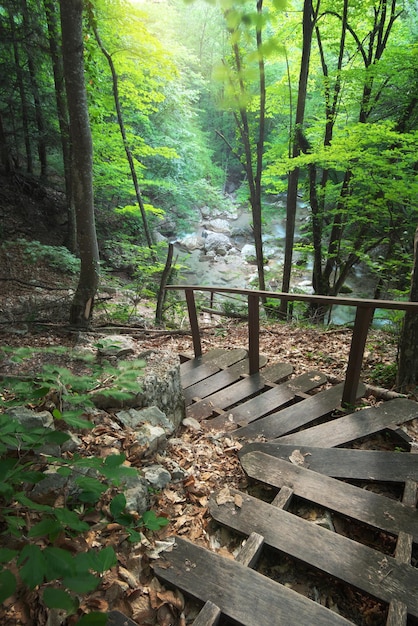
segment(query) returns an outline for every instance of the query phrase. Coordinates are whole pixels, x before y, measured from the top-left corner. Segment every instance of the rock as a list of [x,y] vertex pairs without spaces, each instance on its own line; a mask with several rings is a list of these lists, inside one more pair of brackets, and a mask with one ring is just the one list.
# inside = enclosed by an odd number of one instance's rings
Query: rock
[[64,452],[76,452],[82,445],[82,443],[78,436],[73,433],[69,432],[67,432],[70,438],[65,442],[61,445],[61,451]]
[[49,411],[36,412],[30,409],[23,407],[12,407],[7,410],[7,414],[28,429],[32,429],[41,427],[45,427],[54,429],[54,419],[52,415]]
[[138,479],[136,484],[123,491],[126,499],[126,510],[130,513],[137,513],[141,515],[148,510],[150,505],[149,490],[148,486],[143,479]]
[[164,429],[165,433],[169,435],[174,431],[174,425],[158,407],[154,406],[146,407],[139,410],[135,409],[131,409],[119,412],[115,415],[123,424],[135,430],[140,426],[147,424],[154,426],[158,426]]
[[220,233],[214,233],[210,232],[205,240],[204,248],[207,254],[212,251],[219,255],[225,256],[228,250],[232,248],[232,244],[228,236],[224,234]]
[[199,422],[195,419],[191,417],[187,417],[181,422],[184,426],[193,430],[198,431],[202,430],[202,428]]
[[207,229],[216,233],[223,233],[229,235],[231,234],[231,230],[229,222],[224,219],[218,218],[212,220],[208,222],[203,225]]
[[181,247],[184,248],[188,251],[199,250],[203,249],[205,245],[205,239],[202,237],[194,235],[187,235],[176,243]]
[[171,475],[166,469],[159,465],[154,465],[143,468],[143,474],[146,481],[154,488],[160,490],[165,488],[171,481]]
[[44,504],[53,504],[57,498],[58,494],[68,486],[68,477],[62,476],[52,469],[47,469],[44,474],[45,476],[43,480],[36,484],[34,486],[30,492],[30,497],[36,502]]
[[242,249],[241,252],[242,257],[243,257],[247,262],[252,263],[256,262],[256,253],[255,246],[252,244],[245,244]]
[[135,344],[132,338],[124,335],[107,335],[100,338],[99,341],[98,355],[103,358],[112,357],[121,358],[135,353]]
[[150,424],[145,424],[136,431],[137,441],[144,451],[145,456],[153,453],[160,448],[165,447],[167,439],[166,434],[163,428],[158,426],[154,426]]

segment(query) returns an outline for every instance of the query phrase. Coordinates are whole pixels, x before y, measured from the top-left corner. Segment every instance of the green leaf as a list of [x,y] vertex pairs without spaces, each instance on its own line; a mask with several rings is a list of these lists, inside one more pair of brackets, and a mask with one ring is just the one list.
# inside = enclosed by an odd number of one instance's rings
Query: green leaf
[[110,455],[106,457],[104,465],[108,467],[117,467],[123,464],[127,457],[123,454],[116,454],[114,455]]
[[99,585],[100,579],[92,574],[85,572],[79,574],[75,576],[64,577],[62,582],[65,587],[76,593],[81,593],[83,594],[94,590]]
[[126,505],[126,498],[124,494],[122,493],[118,493],[112,500],[110,504],[110,511],[114,518],[117,519],[120,515],[120,514],[124,512]]
[[61,531],[62,525],[55,519],[48,518],[43,520],[31,528],[28,534],[28,537],[36,537],[52,535]]
[[108,570],[117,564],[117,558],[116,554],[114,550],[110,545],[97,553],[95,571],[102,573]]
[[28,544],[23,549],[18,559],[19,566],[23,563],[19,573],[22,580],[31,590],[43,582],[46,568],[45,558],[40,548],[35,545]]
[[0,551],[0,563],[6,563],[12,560],[18,553],[18,551],[6,548],[1,548]]
[[154,511],[150,510],[144,512],[142,516],[142,521],[145,527],[150,530],[158,530],[165,526],[169,523],[168,519],[164,517],[157,517]]
[[91,429],[94,425],[90,422],[79,417],[83,414],[83,412],[77,411],[67,411],[61,418],[70,426],[75,428],[86,429]]
[[66,576],[70,576],[74,574],[75,568],[74,558],[71,553],[66,550],[52,546],[47,546],[43,552],[44,558],[45,558],[46,568],[45,574],[47,581],[52,581],[57,579],[61,579]]
[[67,526],[73,530],[77,531],[82,532],[89,530],[90,526],[86,522],[82,521],[76,513],[65,508],[58,508],[54,510],[54,514],[57,520],[63,525]]
[[105,626],[108,622],[108,615],[103,613],[93,612],[80,617],[82,618],[77,622],[77,626]]
[[48,608],[63,609],[69,614],[74,613],[78,608],[78,603],[77,599],[72,596],[67,592],[61,589],[46,588],[43,593],[43,599],[45,603]]
[[4,570],[0,572],[0,604],[8,598],[13,595],[16,589],[16,579],[14,575],[8,570]]

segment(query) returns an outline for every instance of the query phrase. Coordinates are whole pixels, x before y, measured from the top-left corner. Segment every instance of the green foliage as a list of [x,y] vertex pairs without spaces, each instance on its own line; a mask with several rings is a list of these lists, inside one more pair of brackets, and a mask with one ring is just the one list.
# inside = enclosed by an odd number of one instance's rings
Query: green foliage
[[[73,538],[90,532],[90,522],[83,518],[94,508],[99,509],[102,496],[108,492],[113,494],[110,507],[110,518],[122,525],[131,543],[141,540],[141,529],[158,530],[169,522],[166,518],[159,517],[152,511],[146,511],[140,519],[126,512],[126,498],[117,488],[126,477],[138,475],[138,470],[125,465],[125,454],[116,454],[101,458],[74,454],[69,458],[54,455],[47,452],[45,446],[52,444],[56,447],[66,442],[71,436],[61,429],[44,426],[30,427],[6,413],[0,415],[0,504],[2,512],[2,524],[0,532],[0,603],[6,600],[17,591],[18,580],[28,589],[39,587],[46,607],[62,609],[69,616],[79,609],[79,596],[91,592],[100,584],[101,575],[116,564],[117,558],[114,550],[111,546],[74,553],[61,547],[63,538]],[[96,364],[89,375],[75,376],[69,370],[49,364],[32,380],[8,379],[1,401],[2,406],[9,406],[25,400],[31,404],[42,401],[53,392],[58,395],[62,410],[56,409],[53,413],[55,420],[66,422],[73,428],[93,427],[91,423],[73,415],[73,411],[65,408],[83,404],[85,410],[91,403],[88,393],[106,378],[107,389],[113,393],[119,389],[138,389],[137,378],[143,367],[143,362],[122,362],[115,372],[105,364]],[[46,480],[53,472],[62,479],[55,498],[61,505],[40,503],[31,493],[32,488]],[[90,625],[107,623],[104,615],[94,613],[84,616],[79,623]],[[33,351],[19,349],[10,357],[16,362],[33,357]],[[3,353],[9,356],[9,351],[4,348]]]
[[396,385],[397,369],[397,363],[392,363],[387,365],[382,364],[378,364],[372,369],[370,373],[370,377],[374,383],[385,388],[391,389]]
[[80,260],[76,257],[66,248],[62,246],[52,246],[46,245],[34,240],[30,241],[23,239],[18,239],[11,242],[6,242],[2,245],[7,249],[8,246],[18,246],[21,252],[22,258],[28,264],[34,265],[40,262],[44,262],[51,267],[65,273],[74,274],[78,273],[80,269]]

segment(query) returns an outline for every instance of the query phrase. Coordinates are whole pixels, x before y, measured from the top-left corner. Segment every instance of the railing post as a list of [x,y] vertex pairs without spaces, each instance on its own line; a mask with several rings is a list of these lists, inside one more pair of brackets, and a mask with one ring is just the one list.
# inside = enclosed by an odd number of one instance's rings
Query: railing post
[[259,295],[248,294],[248,333],[249,355],[249,371],[250,375],[257,373],[259,370],[259,332],[260,328],[259,317]]
[[185,294],[189,317],[190,327],[191,327],[192,337],[194,352],[195,357],[200,357],[202,354],[202,350],[200,336],[199,326],[194,295],[194,291],[191,289],[185,289]]
[[373,317],[374,311],[374,307],[361,307],[357,306],[354,328],[352,338],[342,397],[342,407],[353,406],[356,400],[357,387],[358,387],[366,342],[370,325]]

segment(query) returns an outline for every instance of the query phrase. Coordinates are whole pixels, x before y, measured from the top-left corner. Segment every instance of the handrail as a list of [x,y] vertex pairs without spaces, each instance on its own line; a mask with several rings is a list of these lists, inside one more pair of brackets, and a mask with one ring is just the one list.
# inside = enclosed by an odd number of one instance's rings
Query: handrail
[[185,292],[191,329],[195,358],[202,355],[199,326],[194,293],[196,291],[227,294],[242,295],[247,296],[248,308],[248,335],[249,373],[253,374],[259,371],[259,336],[260,326],[259,309],[260,299],[275,299],[287,301],[298,301],[321,304],[329,306],[338,305],[356,307],[356,313],[342,397],[342,406],[354,406],[356,399],[356,393],[359,382],[365,347],[369,329],[375,309],[386,309],[418,312],[418,302],[364,299],[318,295],[287,293],[209,286],[167,285],[166,290],[181,290]]

